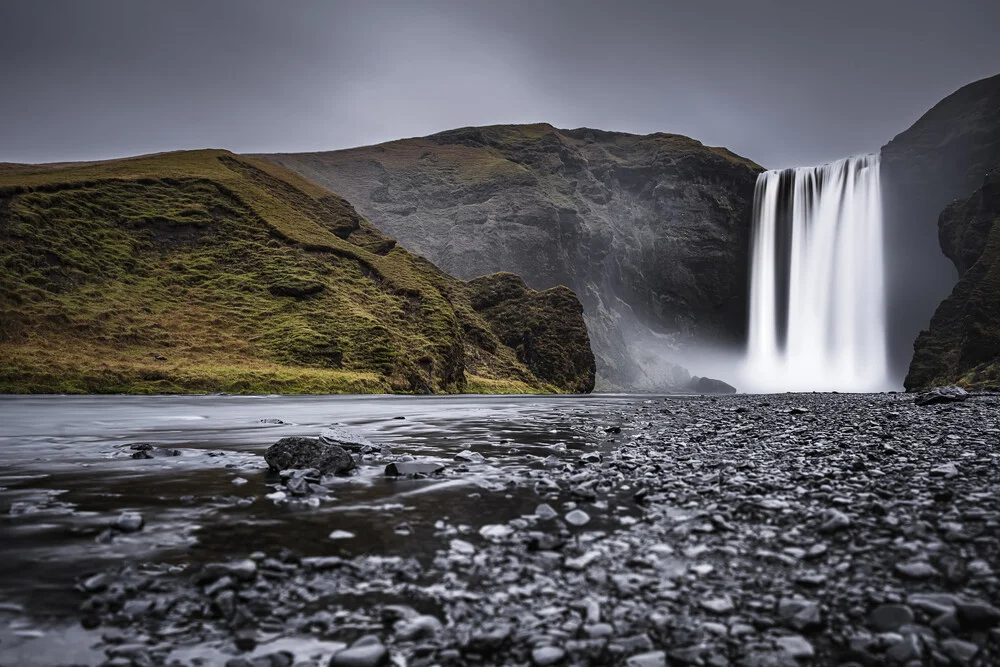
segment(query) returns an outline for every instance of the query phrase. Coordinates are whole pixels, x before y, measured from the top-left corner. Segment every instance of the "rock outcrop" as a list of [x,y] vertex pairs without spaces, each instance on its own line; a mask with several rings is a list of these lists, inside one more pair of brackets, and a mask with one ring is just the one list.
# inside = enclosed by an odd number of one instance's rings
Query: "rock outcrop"
[[749,244],[754,184],[761,167],[724,149],[709,147],[683,136],[664,134],[641,136],[587,129],[561,130],[545,124],[456,129],[428,137],[342,151],[264,156],[346,196],[379,228],[462,279],[502,271],[517,273],[534,290],[568,285],[581,299],[602,386],[638,389],[682,388],[690,376],[662,359],[691,342],[741,343],[745,334]]
[[905,383],[907,390],[916,390],[940,384],[956,383],[969,388],[991,388],[1000,386],[1000,168],[992,170],[981,188],[968,198],[954,202],[945,209],[940,218],[942,248],[959,272],[960,278],[950,295],[936,310],[928,330],[921,332],[914,345],[914,354]]
[[[910,361],[912,341],[927,324],[933,312],[955,285],[956,273],[941,251],[954,261],[960,272],[969,268],[970,257],[953,251],[955,240],[949,228],[949,214],[941,217],[940,241],[936,224],[943,209],[955,199],[968,197],[981,186],[987,173],[1000,164],[1000,74],[965,86],[942,100],[912,125],[882,148],[882,182],[885,207],[888,271],[887,282],[890,319],[890,353],[894,374],[902,377]],[[917,355],[926,357],[929,348],[918,346]],[[972,255],[979,256],[974,246],[968,246]],[[938,329],[946,324],[939,318]]]

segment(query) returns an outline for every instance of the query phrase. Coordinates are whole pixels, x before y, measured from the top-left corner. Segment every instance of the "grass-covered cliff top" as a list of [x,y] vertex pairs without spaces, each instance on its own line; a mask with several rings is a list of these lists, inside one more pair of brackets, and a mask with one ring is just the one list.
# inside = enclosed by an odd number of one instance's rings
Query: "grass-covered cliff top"
[[[340,392],[551,391],[588,389],[556,376],[539,379],[518,357],[518,351],[501,343],[489,322],[471,307],[469,286],[398,246],[359,215],[346,200],[278,165],[214,150],[177,152],[102,162],[52,165],[0,165],[0,392],[118,392],[147,393],[199,391],[317,393]],[[580,319],[572,309],[550,316]]]

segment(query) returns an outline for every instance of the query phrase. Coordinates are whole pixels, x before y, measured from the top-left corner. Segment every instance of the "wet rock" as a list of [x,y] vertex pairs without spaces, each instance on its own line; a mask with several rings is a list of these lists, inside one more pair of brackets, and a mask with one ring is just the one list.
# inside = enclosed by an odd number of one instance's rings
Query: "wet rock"
[[627,667],[667,667],[667,657],[665,651],[651,651],[630,656],[625,663]]
[[513,630],[512,626],[506,623],[492,623],[474,631],[469,640],[466,647],[468,652],[476,653],[488,656],[493,654],[506,645],[511,636]]
[[963,628],[976,629],[984,629],[1000,625],[1000,609],[992,605],[985,602],[971,601],[958,601],[955,606],[958,620]]
[[701,600],[699,603],[702,608],[714,614],[721,615],[728,614],[735,610],[735,605],[730,597],[728,595],[719,597]]
[[565,650],[561,648],[552,646],[546,646],[533,649],[531,655],[532,663],[540,667],[555,665],[563,661],[566,655]]
[[480,463],[486,459],[482,454],[468,450],[463,450],[463,451],[455,455],[455,460],[468,463]]
[[931,469],[930,474],[932,476],[950,478],[958,476],[959,470],[954,462],[950,462],[935,467]]
[[814,601],[796,598],[784,598],[779,601],[777,612],[779,619],[787,626],[793,629],[801,631],[814,629],[822,626],[822,619],[819,604]]
[[534,514],[544,521],[547,521],[559,517],[558,512],[549,505],[545,503],[537,505]]
[[968,392],[960,387],[954,386],[943,386],[934,388],[917,396],[914,402],[918,405],[933,405],[960,402],[965,400],[969,397]]
[[394,630],[398,638],[403,641],[412,641],[417,639],[430,638],[435,636],[443,627],[442,622],[435,617],[430,615],[419,615],[412,618],[401,620],[395,625]]
[[479,532],[482,537],[488,540],[495,541],[500,541],[504,540],[514,533],[514,529],[507,525],[501,524],[492,524],[481,527]]
[[383,667],[389,664],[389,652],[378,637],[369,634],[359,639],[349,647],[334,654],[329,663],[329,667]]
[[473,544],[460,539],[452,539],[449,544],[450,550],[455,553],[461,555],[470,556],[474,554],[476,550]]
[[811,643],[799,635],[791,635],[777,638],[774,643],[783,651],[796,659],[810,659],[814,657],[815,651]]
[[955,638],[949,638],[941,641],[939,645],[941,651],[953,661],[959,665],[970,665],[980,651],[980,647],[971,642]]
[[334,530],[328,535],[328,539],[336,540],[353,539],[355,536],[355,534],[351,532],[342,530]]
[[851,519],[845,514],[837,510],[830,510],[826,515],[825,519],[820,528],[820,532],[828,534],[838,532],[846,529],[851,526]]
[[897,604],[883,604],[874,609],[868,616],[868,625],[875,630],[879,632],[895,632],[902,626],[914,623],[914,615],[912,610],[908,606]]
[[167,457],[173,457],[180,456],[181,452],[176,449],[160,447],[155,446],[149,443],[135,443],[128,448],[133,451],[131,458],[136,459],[149,459]]
[[144,525],[144,519],[143,515],[137,512],[127,511],[121,513],[116,519],[113,526],[116,530],[126,533],[131,533],[140,531]]
[[366,447],[374,447],[373,443],[360,433],[340,427],[333,426],[325,429],[319,434],[319,440],[322,444],[338,446],[346,450],[356,452],[360,452]]
[[931,565],[924,561],[912,561],[910,562],[896,564],[895,569],[900,575],[908,579],[919,580],[931,578],[939,575],[939,572]]
[[316,439],[294,436],[280,439],[266,450],[264,457],[270,468],[275,471],[314,468],[323,473],[346,474],[355,468],[355,460],[343,447]]
[[85,579],[81,584],[82,590],[89,593],[97,593],[106,590],[113,580],[108,573],[99,573]]
[[568,513],[565,517],[566,522],[574,526],[581,527],[590,522],[590,516],[585,512],[578,509],[574,509]]
[[429,461],[406,461],[404,462],[394,462],[387,465],[384,474],[390,477],[401,477],[423,475],[432,475],[440,472],[444,470],[445,466],[441,463]]

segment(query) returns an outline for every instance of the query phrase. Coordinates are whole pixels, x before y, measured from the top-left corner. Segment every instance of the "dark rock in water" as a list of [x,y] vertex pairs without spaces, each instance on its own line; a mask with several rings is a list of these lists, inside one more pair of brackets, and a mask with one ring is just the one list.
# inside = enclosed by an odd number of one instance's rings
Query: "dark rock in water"
[[385,475],[392,477],[416,475],[431,475],[442,471],[446,468],[443,464],[435,462],[408,461],[406,462],[396,462],[388,464],[385,469]]
[[963,388],[955,386],[941,386],[920,394],[915,399],[916,404],[921,405],[930,405],[959,402],[966,400],[969,395]]
[[687,389],[696,393],[705,394],[732,394],[737,392],[736,388],[723,381],[705,377],[692,376]]
[[318,439],[294,436],[280,439],[266,450],[264,457],[271,470],[299,469],[314,468],[323,473],[346,474],[355,468],[355,462],[351,455],[342,447],[338,445],[320,442]]
[[373,443],[361,434],[344,428],[334,426],[326,428],[320,433],[319,440],[322,444],[337,445],[350,451],[361,452],[364,448],[369,447],[375,449]]
[[274,425],[282,425],[286,423],[279,419],[273,418],[265,418],[259,420],[260,423]]
[[130,458],[137,459],[150,459],[162,457],[173,457],[178,456],[182,453],[176,449],[155,446],[149,443],[136,443],[129,446],[129,449],[133,452]]
[[118,516],[113,525],[114,528],[122,532],[130,533],[140,531],[144,525],[144,519],[141,513],[135,512],[130,512],[126,511]]
[[373,635],[368,635],[359,639],[349,647],[334,654],[329,663],[329,667],[381,667],[389,664],[389,652],[379,639]]

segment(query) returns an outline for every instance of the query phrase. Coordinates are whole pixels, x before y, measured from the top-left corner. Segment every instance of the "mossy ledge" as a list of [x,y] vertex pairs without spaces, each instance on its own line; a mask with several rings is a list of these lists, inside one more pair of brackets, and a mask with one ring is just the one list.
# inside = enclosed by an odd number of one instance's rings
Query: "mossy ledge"
[[493,312],[481,313],[472,304],[480,288],[447,275],[426,260],[403,249],[363,218],[343,198],[277,165],[218,150],[184,151],[102,162],[53,165],[0,165],[0,393],[455,393],[463,391],[501,393],[589,391],[581,377],[593,376],[594,361],[576,296],[562,289],[557,299],[528,290],[520,298],[538,300],[529,325],[539,330],[575,330],[577,335],[554,351],[558,358],[528,356],[508,343],[510,328],[524,328],[523,313],[515,325]]

